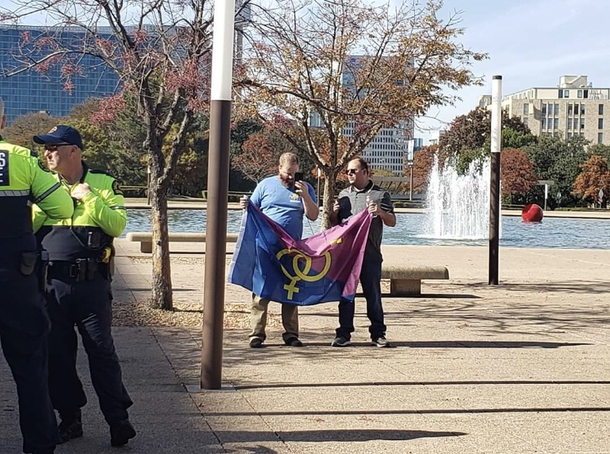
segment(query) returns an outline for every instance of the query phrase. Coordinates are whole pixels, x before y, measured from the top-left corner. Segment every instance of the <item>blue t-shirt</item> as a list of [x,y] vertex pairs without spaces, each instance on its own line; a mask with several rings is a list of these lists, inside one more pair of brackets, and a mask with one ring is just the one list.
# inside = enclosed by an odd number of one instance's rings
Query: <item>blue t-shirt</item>
[[[261,211],[284,229],[290,236],[296,240],[300,240],[302,236],[304,207],[301,196],[296,192],[296,188],[290,189],[284,186],[277,175],[263,180],[257,185],[250,198],[250,202],[262,210]],[[306,182],[308,191],[314,203],[317,203],[313,187]]]

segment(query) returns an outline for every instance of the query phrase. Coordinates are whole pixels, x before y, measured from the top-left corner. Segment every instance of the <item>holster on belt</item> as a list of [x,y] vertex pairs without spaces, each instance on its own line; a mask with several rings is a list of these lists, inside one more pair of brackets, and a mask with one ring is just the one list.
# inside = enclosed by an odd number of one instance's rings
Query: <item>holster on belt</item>
[[73,278],[77,281],[93,280],[98,272],[106,279],[108,279],[108,265],[100,262],[95,258],[81,258],[76,260],[73,262],[57,262],[51,263],[50,274],[52,278],[57,278],[68,277]]
[[27,276],[31,275],[35,270],[38,259],[38,255],[37,251],[29,251],[27,252],[22,252],[19,265],[19,270],[22,275]]

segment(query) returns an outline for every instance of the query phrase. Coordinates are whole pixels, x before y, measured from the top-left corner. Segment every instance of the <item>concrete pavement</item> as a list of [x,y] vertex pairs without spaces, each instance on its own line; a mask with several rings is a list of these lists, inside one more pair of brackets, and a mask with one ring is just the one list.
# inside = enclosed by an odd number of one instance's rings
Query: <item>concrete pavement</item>
[[[447,265],[451,280],[423,282],[421,298],[385,298],[389,338],[396,348],[380,349],[369,345],[364,302],[358,298],[353,348],[330,348],[337,321],[336,304],[326,304],[302,309],[300,319],[304,348],[284,347],[277,323],[269,329],[266,349],[248,349],[245,329],[225,329],[223,380],[226,385],[221,391],[201,391],[198,387],[201,341],[200,328],[116,327],[114,333],[126,383],[135,403],[130,415],[139,435],[125,448],[113,449],[86,371],[85,355],[80,352],[79,363],[90,400],[84,411],[85,436],[57,448],[57,453],[141,452],[152,453],[610,453],[610,251],[582,250],[500,249],[500,286],[487,286],[487,248],[462,247],[385,246],[386,260],[401,260],[423,265]],[[146,300],[150,286],[150,260],[133,244],[119,239],[115,293],[117,310]],[[0,362],[0,453],[20,453],[20,437],[14,387],[3,358]],[[203,255],[186,251],[173,255],[173,286],[178,300],[202,302]],[[247,317],[247,313],[228,313],[249,298],[249,292],[227,284],[226,291],[227,315]],[[279,314],[279,305],[271,305],[271,312]]]

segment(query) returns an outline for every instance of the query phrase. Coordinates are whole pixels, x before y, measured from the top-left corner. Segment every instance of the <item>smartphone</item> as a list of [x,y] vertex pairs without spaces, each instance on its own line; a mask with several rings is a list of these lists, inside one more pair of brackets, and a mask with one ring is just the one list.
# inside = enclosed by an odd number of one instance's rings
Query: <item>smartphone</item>
[[295,181],[303,181],[304,175],[304,173],[302,172],[296,172],[294,177]]

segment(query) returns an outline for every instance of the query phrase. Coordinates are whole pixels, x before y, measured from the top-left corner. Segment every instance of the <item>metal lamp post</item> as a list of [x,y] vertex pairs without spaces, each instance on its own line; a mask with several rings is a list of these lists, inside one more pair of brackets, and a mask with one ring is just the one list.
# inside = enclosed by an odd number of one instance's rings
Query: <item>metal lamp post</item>
[[413,159],[414,141],[408,137],[405,133],[405,128],[395,129],[392,137],[396,146],[401,150],[407,152],[407,165],[410,170],[410,177],[409,200],[412,201],[413,183]]
[[204,311],[202,333],[201,389],[221,389],[224,306],[227,214],[231,103],[234,31],[235,0],[224,0],[215,3],[212,64],[209,158],[206,234],[208,239],[206,246],[204,297]]
[[489,237],[489,285],[498,285],[499,281],[499,244],[500,222],[500,180],[501,162],[500,158],[501,144],[501,105],[502,83],[502,76],[498,75],[494,75],[492,79],[491,129],[491,165],[490,188]]

